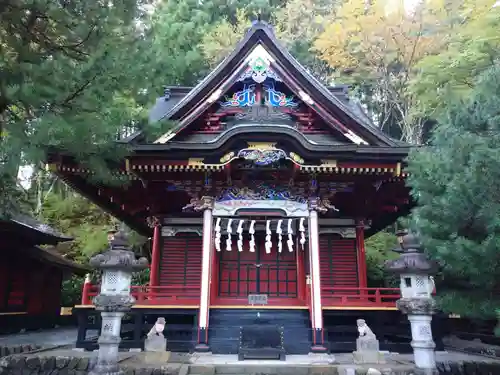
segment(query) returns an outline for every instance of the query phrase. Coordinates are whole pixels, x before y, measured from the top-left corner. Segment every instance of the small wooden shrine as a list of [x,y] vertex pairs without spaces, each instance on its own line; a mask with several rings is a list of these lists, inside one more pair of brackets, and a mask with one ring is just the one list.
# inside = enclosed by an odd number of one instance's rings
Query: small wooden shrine
[[63,278],[75,274],[84,275],[87,269],[61,256],[54,250],[38,245],[57,245],[58,243],[72,240],[49,227],[27,216],[16,216],[8,220],[0,220],[0,250],[3,259],[0,263],[0,332],[15,332],[21,329],[34,329],[52,327],[57,323],[61,308],[61,291]]
[[[240,327],[255,324],[279,327],[287,353],[331,350],[335,329],[325,333],[326,324],[347,326],[334,316],[355,316],[361,311],[375,312],[394,310],[399,289],[368,288],[364,240],[408,212],[411,206],[409,191],[405,184],[405,160],[410,146],[389,137],[376,127],[358,102],[349,97],[345,86],[326,87],[320,83],[279,44],[268,24],[257,21],[232,53],[195,88],[171,87],[157,101],[151,112],[151,121],[173,120],[176,126],[153,142],[147,142],[141,131],[123,141],[133,152],[116,167],[116,172],[129,179],[125,186],[106,186],[92,182],[92,171],[63,153],[50,154],[49,167],[75,189],[141,233],[152,238],[151,278],[148,286],[133,286],[132,291],[137,300],[134,310],[137,316],[166,316],[170,344],[222,353],[237,352]],[[131,326],[129,346],[142,346],[143,332],[155,319],[138,317]],[[92,298],[97,292],[98,285],[87,284],[83,302],[76,310],[80,314],[93,314]],[[348,351],[355,336],[338,345]],[[93,343],[79,341],[80,346],[92,347]],[[175,329],[184,330],[182,335],[174,333]]]

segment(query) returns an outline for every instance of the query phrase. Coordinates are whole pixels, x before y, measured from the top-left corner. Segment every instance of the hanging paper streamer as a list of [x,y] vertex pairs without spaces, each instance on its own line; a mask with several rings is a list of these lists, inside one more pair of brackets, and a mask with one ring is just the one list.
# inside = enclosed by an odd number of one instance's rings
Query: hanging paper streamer
[[265,249],[267,254],[269,254],[271,251],[272,246],[271,237],[270,220],[267,220],[266,223],[266,238]]
[[287,244],[288,246],[289,252],[293,252],[293,237],[292,239],[293,234],[292,225],[292,219],[289,219],[288,222],[288,226],[287,230],[288,236]]
[[249,232],[250,236],[249,247],[250,252],[255,252],[255,236],[254,238],[255,230],[255,220],[252,220],[250,225]]
[[243,251],[243,238],[242,234],[243,230],[243,226],[244,220],[240,220],[237,228],[238,238],[237,245],[239,253]]
[[300,243],[301,245],[302,250],[304,250],[304,246],[306,241],[305,236],[305,231],[304,222],[305,218],[301,218],[300,221],[299,226],[299,230],[301,233]]
[[232,242],[231,238],[232,232],[232,223],[233,219],[229,219],[227,227],[227,232],[226,249],[227,251],[231,251],[232,249]]
[[217,251],[220,252],[221,250],[221,225],[220,227],[221,218],[217,218],[215,228],[215,246]]
[[282,251],[282,229],[281,227],[283,219],[282,221],[281,219],[279,220],[278,221],[276,233],[278,234],[278,252],[281,253]]

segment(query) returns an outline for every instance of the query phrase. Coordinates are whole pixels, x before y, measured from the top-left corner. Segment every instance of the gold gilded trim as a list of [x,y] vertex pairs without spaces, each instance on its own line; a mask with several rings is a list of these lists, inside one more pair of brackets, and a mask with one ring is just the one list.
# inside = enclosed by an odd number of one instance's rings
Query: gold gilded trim
[[275,150],[276,148],[276,143],[266,142],[248,142],[248,148],[250,149],[269,150]]

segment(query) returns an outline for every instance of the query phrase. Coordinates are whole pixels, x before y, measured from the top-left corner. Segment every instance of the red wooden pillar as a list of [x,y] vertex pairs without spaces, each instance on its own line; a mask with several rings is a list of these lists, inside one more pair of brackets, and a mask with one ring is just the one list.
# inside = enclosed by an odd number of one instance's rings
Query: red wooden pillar
[[361,220],[359,220],[356,225],[356,242],[357,256],[358,272],[359,288],[367,288],[367,278],[366,257],[364,235],[364,222]]
[[90,274],[86,274],[86,275],[82,290],[81,305],[88,305],[89,303],[89,295],[90,289],[92,286],[90,276]]
[[300,301],[305,301],[306,297],[306,280],[304,264],[304,252],[301,247],[296,240],[296,254],[297,276],[297,287],[298,297]]
[[159,270],[160,256],[161,250],[160,252],[161,234],[161,226],[159,220],[155,217],[153,224],[154,230],[153,235],[152,252],[150,270],[150,278],[149,283],[150,287],[157,287],[159,284]]

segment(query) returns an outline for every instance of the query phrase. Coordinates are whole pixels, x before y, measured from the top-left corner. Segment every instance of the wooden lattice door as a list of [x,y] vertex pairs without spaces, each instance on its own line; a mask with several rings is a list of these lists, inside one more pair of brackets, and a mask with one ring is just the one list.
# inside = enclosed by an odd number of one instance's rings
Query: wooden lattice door
[[222,298],[245,298],[250,294],[266,294],[270,298],[297,298],[297,269],[295,252],[289,252],[284,242],[282,253],[277,252],[277,244],[273,238],[273,247],[268,255],[265,251],[265,238],[259,236],[256,240],[256,247],[255,252],[250,252],[246,243],[243,251],[239,252],[234,242],[231,251],[226,251],[224,245],[222,251],[217,254],[219,262],[219,281],[218,296]]

